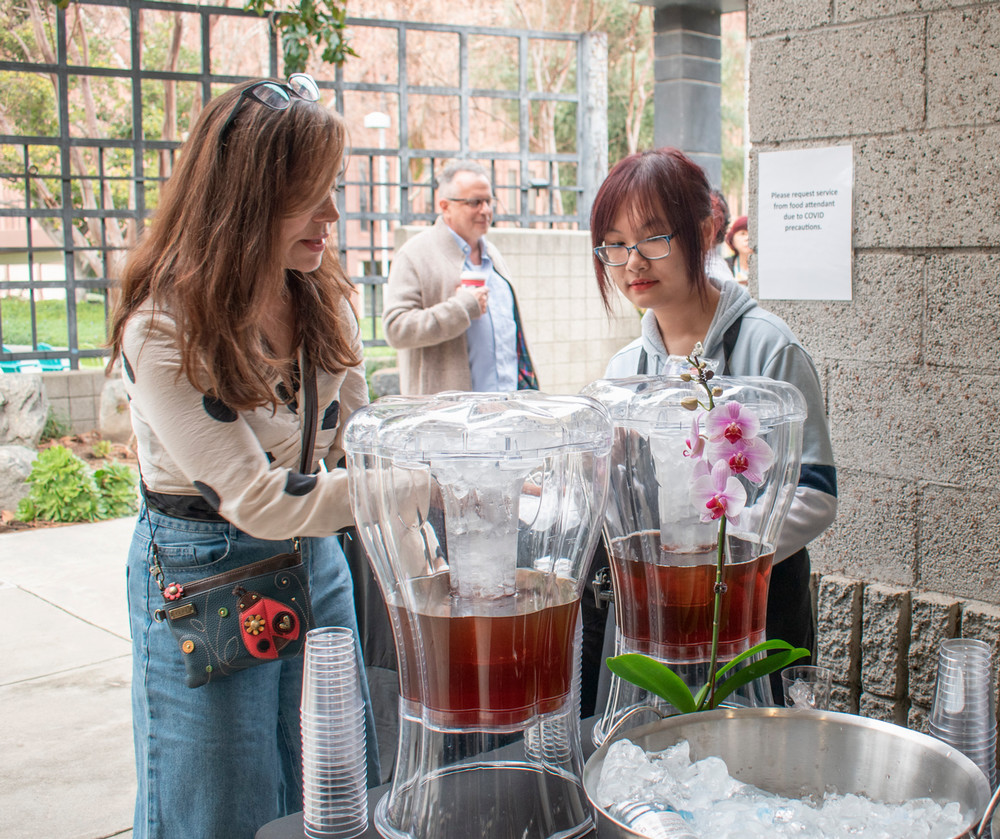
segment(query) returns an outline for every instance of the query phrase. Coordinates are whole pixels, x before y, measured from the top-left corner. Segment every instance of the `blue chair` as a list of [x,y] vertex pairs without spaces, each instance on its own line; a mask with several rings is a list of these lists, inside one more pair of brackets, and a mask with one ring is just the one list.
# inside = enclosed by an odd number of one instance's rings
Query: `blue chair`
[[[8,361],[0,361],[0,372],[13,373],[21,372],[21,363],[17,360],[10,360]],[[6,345],[2,345],[2,351],[6,353],[12,351]]]
[[[59,371],[68,369],[69,365],[67,359],[38,359],[39,365],[42,371]],[[39,342],[36,348],[40,351],[51,351],[55,349],[47,343]]]

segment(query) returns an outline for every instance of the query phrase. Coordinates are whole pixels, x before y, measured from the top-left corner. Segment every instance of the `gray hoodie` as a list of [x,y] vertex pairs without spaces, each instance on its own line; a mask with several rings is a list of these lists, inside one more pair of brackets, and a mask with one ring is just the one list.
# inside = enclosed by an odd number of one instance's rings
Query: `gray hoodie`
[[[741,319],[740,330],[729,362],[728,376],[763,376],[795,385],[805,397],[808,413],[803,432],[802,468],[798,487],[782,528],[775,554],[775,562],[787,558],[823,532],[835,519],[837,504],[836,472],[826,419],[825,405],[819,378],[811,358],[784,321],[760,307],[745,288],[735,282],[713,282],[722,296],[703,342],[706,359],[718,360],[720,372],[724,365],[723,336],[737,319]],[[615,354],[609,363],[605,375],[608,379],[636,375],[643,351],[646,356],[646,374],[662,375],[668,358],[653,311],[647,311],[641,321],[642,336]]]

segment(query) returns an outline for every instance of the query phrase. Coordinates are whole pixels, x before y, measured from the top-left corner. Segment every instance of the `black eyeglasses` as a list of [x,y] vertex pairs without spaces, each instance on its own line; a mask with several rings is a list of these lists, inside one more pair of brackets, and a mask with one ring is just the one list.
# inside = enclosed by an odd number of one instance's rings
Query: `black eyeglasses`
[[251,99],[273,110],[281,111],[290,107],[292,97],[312,102],[318,101],[320,97],[318,85],[310,75],[303,73],[295,73],[290,76],[285,84],[271,81],[263,81],[252,85],[244,90],[235,104],[220,132],[220,145],[224,147],[235,120],[243,104],[247,99]]
[[675,234],[664,234],[641,240],[631,247],[621,244],[605,245],[594,248],[594,253],[603,264],[610,266],[620,266],[627,264],[631,251],[635,251],[643,258],[647,260],[657,260],[662,259],[670,255],[671,249],[670,242]]
[[474,210],[479,210],[484,204],[492,208],[495,206],[496,200],[494,196],[489,198],[447,198],[444,200],[463,204]]

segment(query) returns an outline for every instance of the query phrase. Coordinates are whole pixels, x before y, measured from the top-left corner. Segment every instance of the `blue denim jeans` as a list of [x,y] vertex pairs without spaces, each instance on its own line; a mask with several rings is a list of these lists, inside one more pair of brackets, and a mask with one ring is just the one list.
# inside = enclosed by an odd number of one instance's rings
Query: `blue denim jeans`
[[[133,648],[132,708],[138,786],[133,834],[136,839],[251,839],[262,824],[302,809],[301,748],[299,713],[303,658],[266,663],[197,688],[187,688],[182,655],[166,623],[155,622],[153,614],[164,602],[150,569],[151,533],[157,547],[166,582],[188,582],[292,550],[292,541],[267,541],[254,538],[227,523],[187,521],[142,509],[133,537],[128,558],[128,599]],[[316,626],[347,626],[357,632],[351,575],[336,537],[301,539],[301,550],[309,568],[312,607]],[[368,773],[369,786],[379,785],[378,755],[373,719],[359,646],[358,659],[366,705]]]

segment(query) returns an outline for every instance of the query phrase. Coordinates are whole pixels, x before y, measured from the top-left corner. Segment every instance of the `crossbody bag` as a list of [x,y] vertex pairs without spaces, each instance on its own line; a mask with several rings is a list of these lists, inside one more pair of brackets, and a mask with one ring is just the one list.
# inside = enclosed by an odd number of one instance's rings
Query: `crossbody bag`
[[[198,687],[257,665],[298,656],[304,649],[306,634],[313,624],[308,585],[308,569],[301,556],[300,539],[293,539],[293,550],[222,573],[182,584],[165,580],[157,545],[152,541],[151,570],[164,599],[164,605],[155,611],[154,619],[167,623],[183,657],[187,687]],[[304,397],[300,472],[307,475],[311,471],[318,415],[316,371],[307,360],[303,372]],[[143,494],[148,506],[159,509],[155,493],[148,492],[143,484]]]

